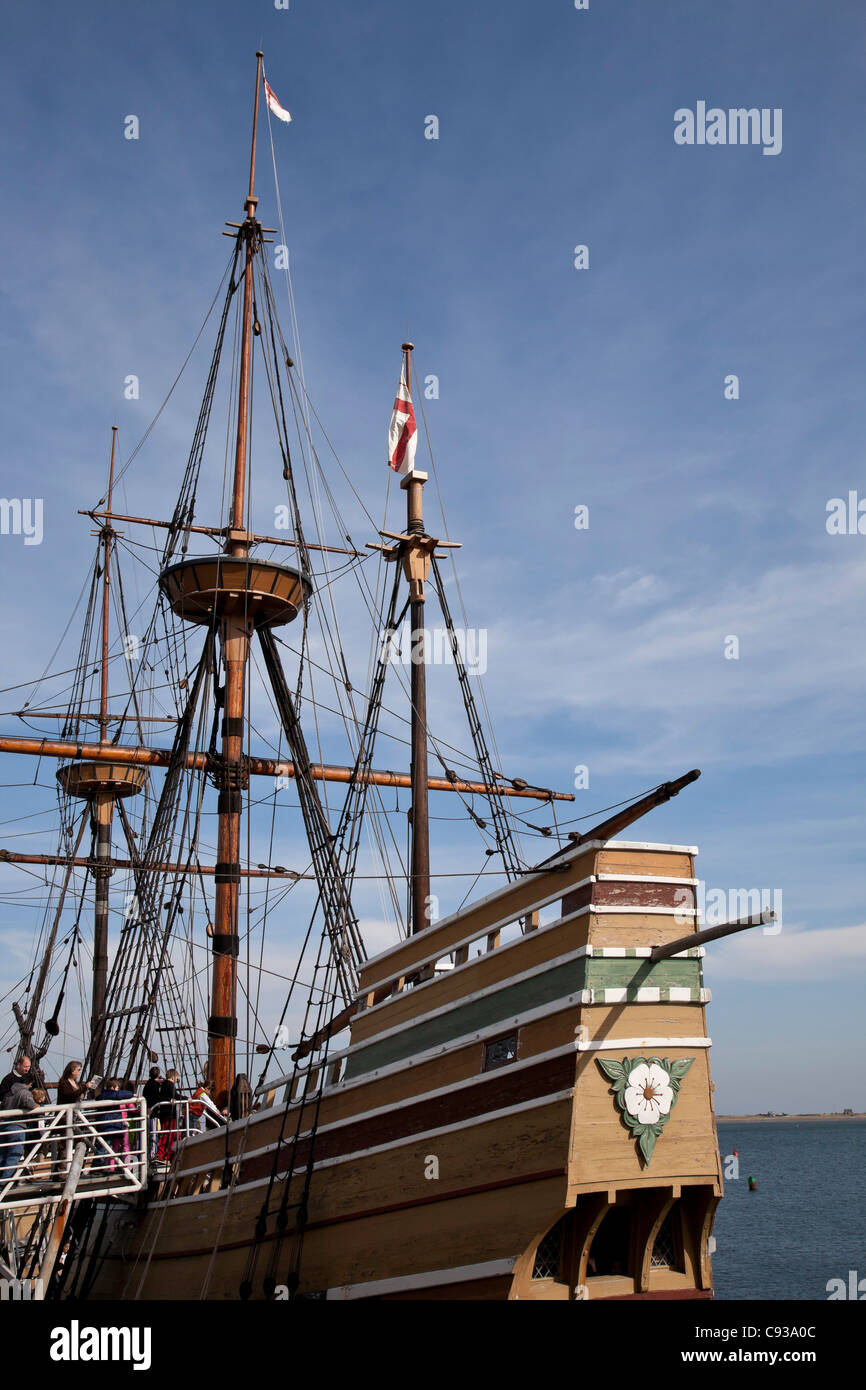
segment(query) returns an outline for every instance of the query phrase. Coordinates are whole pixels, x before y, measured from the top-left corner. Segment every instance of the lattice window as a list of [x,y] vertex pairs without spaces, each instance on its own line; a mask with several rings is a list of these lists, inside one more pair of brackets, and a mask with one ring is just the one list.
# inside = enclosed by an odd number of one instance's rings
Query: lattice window
[[562,1261],[562,1252],[565,1217],[555,1224],[538,1245],[532,1275],[532,1279],[559,1279]]
[[657,1234],[655,1241],[651,1258],[651,1267],[656,1268],[664,1267],[674,1269],[678,1268],[678,1253],[671,1211],[665,1218]]
[[485,1048],[484,1063],[484,1070],[486,1071],[515,1061],[517,1056],[517,1033],[488,1043]]

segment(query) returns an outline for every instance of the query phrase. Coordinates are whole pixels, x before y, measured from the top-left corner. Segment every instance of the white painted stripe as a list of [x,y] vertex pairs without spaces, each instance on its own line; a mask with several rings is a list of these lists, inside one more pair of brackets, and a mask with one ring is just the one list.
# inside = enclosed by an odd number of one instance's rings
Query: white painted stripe
[[327,1290],[326,1300],[345,1300],[377,1296],[405,1290],[437,1287],[454,1283],[459,1283],[511,1274],[517,1257],[485,1262],[453,1268],[341,1286]]
[[635,997],[629,998],[628,987],[606,987],[592,990],[591,1004],[597,1006],[618,1003],[630,1003],[636,1005],[647,1003],[688,1003],[701,1004],[709,1002],[711,995],[709,991],[696,988],[640,987]]
[[649,915],[664,915],[682,917],[692,917],[698,915],[698,909],[675,906],[651,906],[593,903],[588,906],[590,911],[595,914],[624,915],[644,914]]
[[[591,850],[606,849],[641,850],[695,855],[699,852],[697,846],[689,846],[613,840],[594,840],[565,851],[545,865],[545,869],[556,865],[569,864]],[[471,903],[464,913],[456,913],[436,923],[436,930],[441,930],[459,920],[461,916],[486,904],[494,902],[513,892],[513,882]],[[406,938],[365,961],[364,967],[384,961],[407,944]],[[568,892],[575,891],[573,886],[565,890],[561,889],[544,901],[550,902],[563,895],[563,891]],[[440,945],[437,953],[438,957],[445,953]],[[543,902],[537,902],[532,907],[544,906]],[[515,920],[508,916],[505,921]]]
[[[596,946],[590,945],[586,949],[588,955],[592,957],[617,958],[648,958],[655,947]],[[694,959],[706,957],[706,947],[697,947],[685,948],[669,959]]]
[[623,874],[610,873],[601,873],[595,876],[598,882],[616,881],[672,885],[697,886],[700,881],[696,878],[653,875]]
[[578,1051],[619,1050],[678,1048],[708,1048],[712,1045],[709,1037],[665,1038],[651,1037],[639,1038],[618,1038],[583,1041],[576,1041],[575,1046]]

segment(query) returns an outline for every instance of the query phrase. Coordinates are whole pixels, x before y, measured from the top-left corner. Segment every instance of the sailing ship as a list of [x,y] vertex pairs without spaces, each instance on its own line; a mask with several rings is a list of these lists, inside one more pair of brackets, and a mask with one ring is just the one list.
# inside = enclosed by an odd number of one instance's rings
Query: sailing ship
[[[575,798],[503,773],[447,599],[455,542],[427,531],[412,393],[413,344],[405,341],[389,458],[405,496],[406,526],[356,546],[344,523],[335,545],[321,526],[322,499],[333,500],[314,448],[311,403],[281,330],[265,246],[276,231],[258,222],[255,180],[260,91],[275,103],[257,54],[249,182],[242,222],[227,224],[232,249],[213,354],[185,473],[170,519],[118,512],[115,430],[105,497],[89,511],[98,541],[79,658],[63,710],[31,700],[21,714],[32,734],[0,734],[0,752],[56,760],[62,835],[55,855],[0,851],[3,863],[51,868],[50,898],[33,968],[14,1007],[16,1056],[28,1056],[42,1081],[52,1064],[70,968],[80,968],[92,898],[90,1017],[84,1072],[133,1093],[158,1061],[177,1070],[179,1097],[208,1080],[205,1129],[189,1124],[189,1103],[176,1099],[161,1156],[147,1131],[143,1103],[91,1100],[42,1107],[42,1136],[0,1180],[0,1256],[7,1277],[41,1277],[45,1296],[81,1299],[664,1299],[712,1297],[711,1230],[722,1187],[709,1063],[702,943],[765,919],[700,930],[694,847],[618,837],[697,779],[697,770],[664,782],[579,833],[557,821],[557,808]],[[499,882],[438,916],[430,847],[431,797],[455,804],[481,843],[482,868]],[[280,537],[251,529],[253,366],[258,359],[271,403],[288,526]],[[222,520],[198,521],[204,458],[231,314],[237,338],[230,380],[233,441]],[[435,604],[467,720],[471,754],[438,737],[428,716],[426,612]],[[400,626],[408,614],[412,649],[401,729],[408,729],[409,770],[381,771],[375,755]],[[156,597],[144,636],[131,638],[118,554],[128,526],[155,537]],[[282,1017],[266,1023],[256,1005],[272,960],[264,930],[300,900]],[[372,652],[363,699],[352,682],[337,622],[336,589],[355,583],[368,617]],[[390,945],[368,956],[357,900],[368,868],[394,921]],[[309,855],[303,869],[274,864],[275,825],[299,814]],[[340,715],[350,751],[342,764],[313,759],[309,728]],[[263,803],[270,809],[270,857],[252,863],[250,823]],[[278,732],[269,740],[251,711],[254,669]],[[540,860],[522,851],[525,835],[557,843]],[[301,476],[308,480],[316,540],[301,502]],[[409,826],[405,856],[391,828],[395,815]],[[106,1105],[125,1141],[107,1142]],[[58,1136],[54,1165],[45,1161],[45,1134]],[[329,675],[336,709],[317,692]],[[528,806],[553,824],[527,823]],[[206,843],[215,810],[216,846]],[[35,726],[58,718],[53,735]]]

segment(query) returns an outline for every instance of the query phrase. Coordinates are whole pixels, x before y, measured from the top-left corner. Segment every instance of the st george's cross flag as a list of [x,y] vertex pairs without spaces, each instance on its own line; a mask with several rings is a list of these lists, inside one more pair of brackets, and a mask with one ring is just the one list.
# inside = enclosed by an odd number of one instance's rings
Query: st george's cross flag
[[282,107],[275,93],[265,78],[264,83],[267,104],[271,112],[280,120],[286,122],[290,122],[292,118],[288,110]]
[[395,401],[388,434],[388,462],[390,467],[399,474],[405,474],[413,470],[417,441],[417,425],[406,373],[405,357],[399,386]]

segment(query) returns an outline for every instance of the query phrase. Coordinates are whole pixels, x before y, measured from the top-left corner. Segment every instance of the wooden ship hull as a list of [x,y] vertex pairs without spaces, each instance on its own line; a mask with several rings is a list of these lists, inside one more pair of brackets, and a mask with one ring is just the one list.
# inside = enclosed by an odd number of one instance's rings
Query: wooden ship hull
[[[294,1295],[340,1299],[624,1299],[712,1297],[709,1233],[723,1185],[713,1109],[701,947],[687,947],[668,959],[651,962],[650,950],[698,930],[693,847],[595,839],[559,856],[535,872],[364,963],[348,1047],[309,1059],[311,1087],[321,1064],[329,1069],[318,1112],[271,1090],[259,1110],[220,1133],[187,1140],[163,1196],[141,1209],[114,1202],[97,1257],[103,1262],[91,1298],[220,1299],[256,1298]],[[684,1078],[661,1124],[648,1162],[635,1135],[636,1118],[623,1108],[600,1062],[653,1060]],[[284,1198],[284,1229],[273,1213]]]

